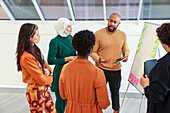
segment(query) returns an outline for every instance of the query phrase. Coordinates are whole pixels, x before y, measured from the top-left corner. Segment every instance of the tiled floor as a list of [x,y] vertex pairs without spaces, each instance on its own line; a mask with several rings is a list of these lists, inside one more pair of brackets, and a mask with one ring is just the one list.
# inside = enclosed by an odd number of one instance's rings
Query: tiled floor
[[[2,91],[0,89],[0,113],[29,113],[29,105],[28,105],[24,91],[20,91],[14,90],[7,93],[8,92]],[[126,96],[125,101],[124,101],[122,109],[121,108],[120,113],[139,113],[139,111],[141,100],[142,95],[139,93],[128,93]],[[140,113],[145,113],[146,111],[146,98],[144,98],[142,104]],[[110,106],[105,110],[104,109],[104,113],[113,113],[113,111],[110,104]],[[124,98],[124,93],[120,93],[120,104],[122,101],[123,96]],[[55,97],[53,92],[52,95],[53,100],[55,100]],[[110,91],[109,93],[109,97],[111,100],[110,95]]]

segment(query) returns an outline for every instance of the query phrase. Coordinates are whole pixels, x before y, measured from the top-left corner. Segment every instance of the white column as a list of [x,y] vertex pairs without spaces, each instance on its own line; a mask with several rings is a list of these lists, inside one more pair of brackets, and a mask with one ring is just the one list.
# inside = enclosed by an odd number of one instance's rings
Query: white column
[[70,12],[73,23],[74,25],[75,21],[75,18],[73,12],[72,6],[71,5],[70,0],[67,0],[67,2]]
[[140,22],[139,21],[140,19],[142,6],[143,0],[140,0],[139,4],[138,17],[137,16],[138,25]]
[[37,12],[42,22],[45,24],[45,21],[44,16],[41,11],[39,6],[36,0],[32,0],[32,1]]
[[104,20],[105,25],[107,25],[106,14],[106,0],[103,0],[103,8]]

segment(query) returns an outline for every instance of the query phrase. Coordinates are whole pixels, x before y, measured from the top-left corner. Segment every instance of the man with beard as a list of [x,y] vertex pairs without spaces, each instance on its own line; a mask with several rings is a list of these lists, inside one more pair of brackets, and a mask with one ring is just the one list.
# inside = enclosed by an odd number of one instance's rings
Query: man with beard
[[[122,31],[117,29],[118,25],[119,26],[121,18],[119,14],[115,13],[111,14],[108,20],[108,27],[106,27],[96,32],[95,35],[96,40],[95,45],[93,49],[93,51],[91,55],[92,58],[95,62],[97,67],[101,68],[104,71],[106,79],[106,82],[108,82],[110,87],[111,97],[112,103],[112,107],[114,111],[114,113],[119,113],[120,108],[119,101],[119,92],[121,80],[121,66],[122,66],[120,62],[119,62],[115,64],[111,64],[117,59],[123,57],[128,57],[129,55],[129,50],[125,33]],[[126,59],[122,61],[125,62],[128,60]]]

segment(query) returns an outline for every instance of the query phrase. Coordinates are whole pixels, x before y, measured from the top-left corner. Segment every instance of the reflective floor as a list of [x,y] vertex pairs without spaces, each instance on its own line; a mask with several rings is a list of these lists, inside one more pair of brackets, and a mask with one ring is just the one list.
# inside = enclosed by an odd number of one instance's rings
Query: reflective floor
[[[0,92],[0,113],[29,113],[29,106],[23,89],[22,91],[15,89],[13,89],[7,92],[7,91],[1,89]],[[143,100],[142,98],[141,100],[142,96],[140,93],[127,93],[127,94],[122,107],[120,111],[120,113],[141,113],[146,113],[146,99],[145,96]],[[113,113],[113,111],[111,105],[105,110],[104,109],[104,113]],[[120,102],[121,104],[124,96],[124,93],[120,93]],[[51,92],[53,100],[55,101],[55,97],[53,92],[52,94]],[[109,97],[111,100],[110,95],[110,91],[109,93]],[[141,101],[142,99],[142,105],[141,105]],[[140,108],[140,104],[141,106],[141,110]]]

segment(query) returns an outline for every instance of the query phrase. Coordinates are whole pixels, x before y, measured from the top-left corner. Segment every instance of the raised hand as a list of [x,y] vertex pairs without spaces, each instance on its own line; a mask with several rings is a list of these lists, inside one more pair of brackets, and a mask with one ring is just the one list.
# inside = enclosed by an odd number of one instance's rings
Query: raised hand
[[149,86],[150,82],[148,76],[146,75],[142,75],[141,80],[140,78],[140,83],[143,88],[146,88],[144,87]]
[[46,76],[50,75],[50,71],[49,70],[45,68],[44,71]]
[[70,57],[65,57],[65,61],[71,61],[76,58],[78,57],[76,56],[68,56]]
[[109,56],[106,60],[100,57],[99,58],[99,63],[108,63],[111,59]]

